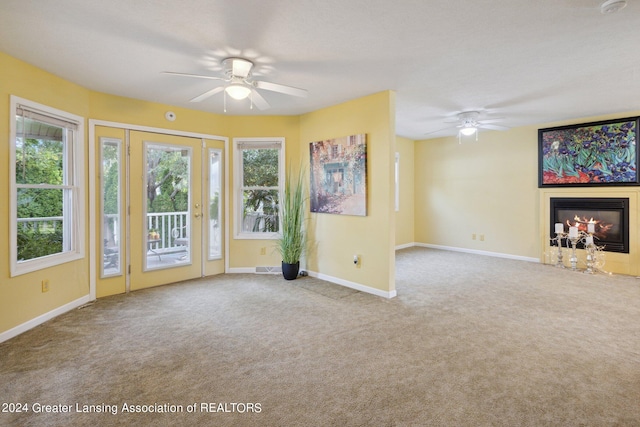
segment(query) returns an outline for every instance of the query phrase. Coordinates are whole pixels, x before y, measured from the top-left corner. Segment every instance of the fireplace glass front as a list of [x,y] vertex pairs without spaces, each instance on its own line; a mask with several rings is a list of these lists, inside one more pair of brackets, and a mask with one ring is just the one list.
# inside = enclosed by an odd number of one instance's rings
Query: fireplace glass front
[[[580,231],[587,232],[588,223],[593,221],[595,230],[593,234],[594,242],[597,246],[602,246],[604,251],[629,253],[629,198],[550,198],[550,237],[555,239],[555,223],[562,223],[566,233],[570,226],[577,226]],[[577,248],[584,248],[583,244],[579,243]],[[566,246],[567,241],[561,243]]]

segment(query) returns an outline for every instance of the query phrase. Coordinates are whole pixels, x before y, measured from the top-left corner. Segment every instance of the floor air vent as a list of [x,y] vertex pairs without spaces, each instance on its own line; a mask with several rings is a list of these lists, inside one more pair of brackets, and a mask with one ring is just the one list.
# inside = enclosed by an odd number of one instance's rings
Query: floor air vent
[[282,273],[282,269],[281,266],[257,266],[256,269],[255,273],[258,274],[278,274]]

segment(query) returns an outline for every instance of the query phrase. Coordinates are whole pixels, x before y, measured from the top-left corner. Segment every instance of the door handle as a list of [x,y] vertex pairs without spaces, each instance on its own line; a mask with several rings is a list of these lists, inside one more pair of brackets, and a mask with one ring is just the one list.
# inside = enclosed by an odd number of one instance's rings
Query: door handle
[[194,216],[195,218],[199,218],[203,215],[200,213],[195,213]]

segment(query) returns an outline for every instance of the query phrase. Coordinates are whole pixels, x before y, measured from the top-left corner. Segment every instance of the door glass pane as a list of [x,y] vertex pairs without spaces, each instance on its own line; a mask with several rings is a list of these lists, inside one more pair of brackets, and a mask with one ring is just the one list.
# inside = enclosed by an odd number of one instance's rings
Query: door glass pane
[[222,173],[221,154],[221,150],[217,149],[209,149],[209,231],[208,260],[221,258],[221,226],[220,222],[221,214],[221,205],[220,201],[221,195],[221,179]]
[[166,268],[191,263],[191,254],[189,242],[191,234],[190,207],[191,148],[161,144],[146,144],[146,171],[145,175],[146,189],[145,193],[146,205],[146,228],[145,233],[146,269]]
[[122,262],[121,229],[121,196],[120,192],[121,184],[121,141],[117,139],[101,138],[101,149],[102,169],[101,173],[102,197],[102,277],[114,276],[122,274],[121,266]]

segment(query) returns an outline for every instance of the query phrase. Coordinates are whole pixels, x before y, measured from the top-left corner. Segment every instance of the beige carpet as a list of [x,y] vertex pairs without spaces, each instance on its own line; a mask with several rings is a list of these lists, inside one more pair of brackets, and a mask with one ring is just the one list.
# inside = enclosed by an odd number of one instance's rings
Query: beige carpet
[[[192,281],[101,299],[86,308],[75,310],[0,345],[0,409],[17,409],[7,403],[29,404],[29,412],[0,412],[0,425],[19,426],[199,425],[231,426],[640,426],[640,280],[631,277],[591,275],[531,263],[413,247],[397,252],[397,299],[387,300],[307,277],[289,282],[276,275],[229,275]],[[123,412],[125,404],[129,411],[175,409],[175,413],[147,413]],[[41,411],[68,408],[72,413],[46,413]],[[106,411],[101,413],[76,412],[85,409]]]

